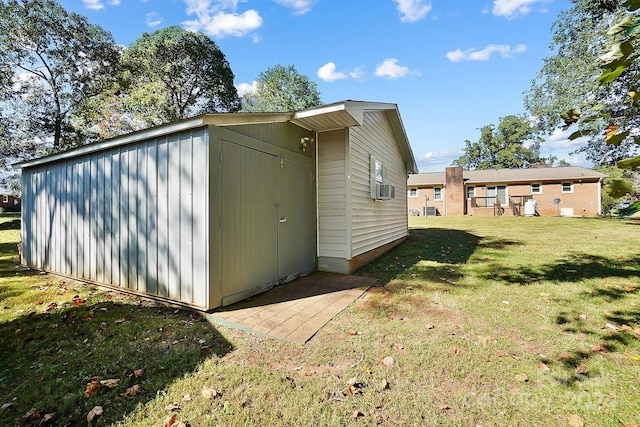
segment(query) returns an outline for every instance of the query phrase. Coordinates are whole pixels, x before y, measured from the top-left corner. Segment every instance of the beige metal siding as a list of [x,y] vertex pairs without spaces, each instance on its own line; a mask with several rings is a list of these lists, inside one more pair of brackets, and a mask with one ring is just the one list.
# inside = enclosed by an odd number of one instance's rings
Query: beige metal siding
[[335,131],[318,134],[318,176],[317,180],[318,196],[319,257],[348,258],[347,247],[347,221],[346,154],[346,130]]
[[[385,111],[365,111],[362,126],[350,128],[351,188],[351,251],[349,259],[388,243],[392,242],[407,235],[407,213],[406,188],[407,172],[406,165],[387,115]],[[370,188],[370,155],[383,162],[387,171],[387,183],[395,185],[395,198],[390,200],[376,201],[371,198]]]
[[208,189],[206,177],[208,173],[208,143],[204,128],[171,136],[113,148],[79,157],[24,169],[23,176],[25,207],[23,211],[24,229],[23,238],[24,262],[29,266],[83,279],[167,298],[206,309],[208,293]]

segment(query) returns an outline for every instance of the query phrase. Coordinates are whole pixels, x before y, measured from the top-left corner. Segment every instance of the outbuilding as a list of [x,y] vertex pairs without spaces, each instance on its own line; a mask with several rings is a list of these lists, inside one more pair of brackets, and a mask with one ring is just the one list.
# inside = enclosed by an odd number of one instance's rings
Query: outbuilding
[[319,270],[349,274],[402,241],[408,235],[406,190],[407,176],[418,171],[396,104],[355,101],[345,101],[291,113],[247,113],[209,114],[113,138],[54,155],[22,163],[22,263],[26,266],[206,310],[239,301],[276,285]]

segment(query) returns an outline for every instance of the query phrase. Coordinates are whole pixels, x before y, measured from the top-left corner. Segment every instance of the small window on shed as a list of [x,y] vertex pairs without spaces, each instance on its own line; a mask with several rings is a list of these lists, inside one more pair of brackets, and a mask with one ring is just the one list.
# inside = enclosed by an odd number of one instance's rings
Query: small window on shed
[[571,182],[564,182],[560,185],[562,185],[562,193],[572,193],[573,191],[573,187]]
[[4,202],[2,203],[6,203],[4,204],[8,203],[8,195],[3,195],[2,197],[3,197],[2,201]]
[[418,196],[418,189],[416,188],[410,188],[408,191],[408,197],[411,198],[417,198]]
[[532,183],[531,186],[531,194],[542,194],[542,191],[541,184],[537,183]]
[[434,190],[434,200],[442,200],[442,188],[440,187],[435,187]]

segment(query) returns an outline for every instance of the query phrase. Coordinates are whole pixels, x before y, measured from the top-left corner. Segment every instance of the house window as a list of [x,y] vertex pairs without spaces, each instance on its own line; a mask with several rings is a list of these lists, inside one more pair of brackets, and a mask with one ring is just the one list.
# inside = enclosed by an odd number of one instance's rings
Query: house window
[[438,187],[435,187],[434,190],[434,200],[442,200],[442,188]]
[[573,187],[571,182],[564,182],[560,185],[562,185],[562,193],[572,193],[573,191]]
[[8,204],[8,195],[4,195],[2,196],[3,198],[2,202],[6,204],[7,202]]
[[416,188],[410,188],[408,191],[408,197],[411,198],[417,198],[418,196],[418,189]]
[[467,198],[470,199],[474,197],[475,197],[475,187],[473,186],[468,186],[467,189]]
[[378,200],[386,200],[395,198],[395,187],[389,183],[387,176],[387,167],[381,160],[377,159],[374,155],[370,155],[370,184],[371,198]]
[[19,201],[17,198],[14,198],[14,205],[18,205]]
[[376,159],[375,160],[375,181],[382,184],[384,181],[384,166],[382,162]]
[[531,183],[531,194],[542,194],[542,191],[541,184],[537,183],[533,183],[532,185]]

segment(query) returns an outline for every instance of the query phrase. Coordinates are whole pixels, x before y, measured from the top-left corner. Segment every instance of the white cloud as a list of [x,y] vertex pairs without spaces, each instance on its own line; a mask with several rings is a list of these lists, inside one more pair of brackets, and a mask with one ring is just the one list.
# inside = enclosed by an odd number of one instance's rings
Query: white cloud
[[235,85],[236,88],[239,96],[241,97],[248,93],[256,93],[257,88],[257,84],[254,80],[251,84],[247,83],[242,83]]
[[584,144],[589,137],[582,137],[571,140],[568,139],[569,137],[575,130],[570,130],[564,131],[560,129],[555,129],[554,131],[541,146],[541,148],[550,149],[573,149],[578,147]]
[[388,77],[393,79],[403,77],[409,73],[409,68],[405,66],[401,66],[397,64],[398,59],[394,58],[387,58],[380,64],[377,67],[374,74],[379,77]]
[[283,6],[290,8],[294,10],[294,14],[301,15],[305,14],[310,11],[312,7],[316,0],[275,0],[275,2]]
[[159,15],[155,12],[150,12],[146,14],[146,25],[150,27],[154,27],[161,24],[163,22]]
[[499,45],[491,44],[481,50],[468,49],[466,50],[457,49],[454,51],[447,52],[446,56],[451,62],[472,61],[488,61],[493,53],[498,53],[504,58],[509,58],[514,54],[526,52],[526,46],[522,44],[513,47],[509,45]]
[[82,0],[83,3],[86,8],[94,10],[100,10],[104,8],[104,6],[101,0]]
[[440,151],[429,151],[422,155],[418,160],[419,166],[425,166],[420,168],[420,172],[431,171],[443,171],[445,167],[451,165],[453,161],[460,157],[464,153],[463,150],[444,150]]
[[189,15],[195,14],[197,19],[184,22],[186,29],[193,31],[204,31],[210,35],[220,37],[231,36],[242,37],[261,27],[262,25],[262,18],[256,10],[251,9],[241,13],[236,12],[238,0],[185,0],[187,7],[186,13]]
[[397,4],[397,8],[401,15],[401,22],[415,22],[423,18],[431,11],[432,7],[431,3],[425,3],[424,0],[392,0]]
[[494,16],[502,16],[508,18],[513,18],[530,13],[534,4],[539,3],[545,3],[550,0],[494,0],[492,12]]
[[317,70],[317,76],[324,81],[331,82],[342,79],[346,79],[348,77],[347,74],[340,72],[336,72],[336,64],[332,62],[328,62]]
[[[100,10],[104,9],[104,4],[102,0],[82,0],[82,2],[86,8],[94,10]],[[117,6],[121,4],[121,0],[108,0],[108,3],[113,6]]]

